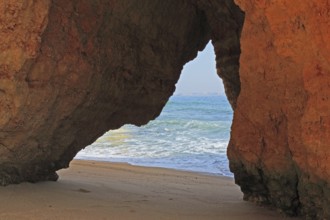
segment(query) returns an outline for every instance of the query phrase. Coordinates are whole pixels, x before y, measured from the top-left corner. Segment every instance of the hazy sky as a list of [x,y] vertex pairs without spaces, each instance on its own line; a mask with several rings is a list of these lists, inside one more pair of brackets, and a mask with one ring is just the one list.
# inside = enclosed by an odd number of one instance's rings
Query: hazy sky
[[216,71],[215,57],[213,45],[209,42],[205,49],[201,52],[199,52],[196,58],[185,65],[182,72],[179,80],[176,86],[176,90],[174,95],[185,95],[198,94],[217,93],[223,95],[224,91],[223,84],[220,78],[217,76]]

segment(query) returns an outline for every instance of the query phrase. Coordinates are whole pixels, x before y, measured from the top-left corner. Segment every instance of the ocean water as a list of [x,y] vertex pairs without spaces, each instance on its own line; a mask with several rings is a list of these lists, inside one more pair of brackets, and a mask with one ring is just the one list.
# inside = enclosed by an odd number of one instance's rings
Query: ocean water
[[116,162],[126,162],[135,165],[170,168],[200,172],[218,175],[233,176],[229,170],[226,153],[232,120],[232,110],[226,98],[222,96],[172,96],[159,117],[146,125],[141,127],[130,125],[126,125],[117,130],[112,130],[107,132],[95,142],[78,153],[76,157],[78,159],[98,160]]

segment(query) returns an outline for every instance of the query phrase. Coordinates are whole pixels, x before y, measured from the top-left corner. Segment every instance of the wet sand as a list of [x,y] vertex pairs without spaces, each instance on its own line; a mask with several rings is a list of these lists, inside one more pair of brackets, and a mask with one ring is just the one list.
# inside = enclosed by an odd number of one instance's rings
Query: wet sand
[[59,171],[60,179],[56,182],[43,182],[35,184],[26,183],[4,187],[0,187],[0,219],[10,220],[15,219],[57,219],[79,220],[90,219],[110,219],[159,220],[163,219],[192,220],[196,219],[255,220],[299,219],[285,217],[273,210],[263,207],[259,207],[251,203],[242,200],[242,194],[232,178],[207,175],[197,173],[158,168],[132,166],[127,164],[76,160],[71,163],[69,169]]

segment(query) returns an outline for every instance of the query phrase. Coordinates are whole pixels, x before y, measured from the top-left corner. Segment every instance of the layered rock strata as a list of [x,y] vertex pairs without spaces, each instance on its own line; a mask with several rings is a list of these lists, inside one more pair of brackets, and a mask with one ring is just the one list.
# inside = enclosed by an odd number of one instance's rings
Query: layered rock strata
[[203,49],[210,39],[215,47],[218,74],[223,79],[227,96],[234,110],[234,118],[228,152],[230,167],[247,200],[270,204],[291,215],[303,215],[311,219],[330,219],[330,150],[329,146],[330,128],[330,73],[329,15],[330,5],[327,0],[302,1],[236,0],[213,1],[191,0],[96,0],[16,1],[0,1],[0,106],[0,179],[2,185],[26,181],[57,180],[56,170],[67,167],[77,152],[108,130],[117,128],[128,123],[141,125],[158,116],[174,89],[184,64],[196,57],[198,51]]

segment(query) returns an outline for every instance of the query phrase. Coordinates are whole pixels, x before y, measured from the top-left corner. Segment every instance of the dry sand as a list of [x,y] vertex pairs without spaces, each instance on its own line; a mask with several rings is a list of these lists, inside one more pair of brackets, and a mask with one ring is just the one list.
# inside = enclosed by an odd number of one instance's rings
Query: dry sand
[[169,219],[178,220],[191,219],[258,220],[268,220],[289,219],[274,211],[267,208],[258,207],[251,203],[242,201],[242,194],[231,178],[205,175],[196,173],[157,168],[138,167],[125,164],[74,160],[70,168],[59,172],[60,178],[58,182],[45,182],[34,184],[26,183],[4,187],[0,187],[0,220],[23,219],[53,219],[59,220],[66,219],[70,220],[97,219],[116,219],[153,220]]

